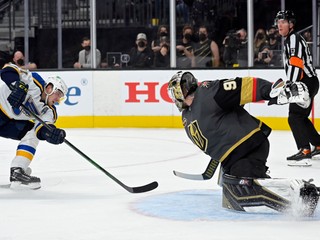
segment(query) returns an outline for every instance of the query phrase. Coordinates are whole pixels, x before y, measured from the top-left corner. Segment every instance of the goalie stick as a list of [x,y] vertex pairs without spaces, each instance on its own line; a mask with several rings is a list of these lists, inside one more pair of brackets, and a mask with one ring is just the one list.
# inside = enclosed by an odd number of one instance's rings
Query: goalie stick
[[201,174],[189,174],[176,171],[175,170],[173,171],[174,175],[175,175],[182,178],[193,180],[206,180],[211,179],[219,165],[219,161],[217,160],[211,159],[205,171]]
[[[150,191],[158,187],[158,183],[155,181],[148,184],[136,187],[131,187],[126,185],[119,180],[106,170],[90,158],[76,147],[72,144],[66,139],[64,139],[64,143],[65,143],[83,157],[89,162],[97,168],[114,181],[126,190],[131,193],[141,193],[145,192]],[[21,104],[21,106],[28,114],[32,116],[37,120],[45,127],[50,130],[52,130],[53,129],[38,116],[32,111],[29,109],[23,104]]]

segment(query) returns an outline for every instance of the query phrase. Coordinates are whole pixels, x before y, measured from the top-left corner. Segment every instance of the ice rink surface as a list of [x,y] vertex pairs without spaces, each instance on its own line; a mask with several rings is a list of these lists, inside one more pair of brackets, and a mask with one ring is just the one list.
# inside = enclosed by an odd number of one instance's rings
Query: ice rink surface
[[[221,189],[217,184],[217,175],[207,181],[193,181],[179,178],[173,175],[172,170],[196,174],[203,173],[210,159],[197,149],[187,138],[183,129],[66,129],[68,140],[92,159],[128,186],[139,186],[158,180],[159,188],[147,193],[131,194],[122,188],[67,145],[53,145],[41,141],[31,167],[34,175],[42,179],[42,188],[38,190],[26,190],[16,191],[3,187],[8,184],[10,163],[15,154],[17,142],[1,138],[0,143],[1,158],[0,165],[0,234],[0,240],[103,240],[193,240],[198,239],[249,240],[253,239],[270,240],[299,240],[318,239],[320,234],[320,207],[316,211],[315,217],[309,218],[298,218],[288,215],[239,213],[226,210],[221,207]],[[285,157],[296,152],[293,138],[289,131],[273,131],[270,137],[271,147],[268,163],[271,177],[308,179],[313,178],[315,183],[320,186],[320,161],[313,160],[313,167],[287,167]]]

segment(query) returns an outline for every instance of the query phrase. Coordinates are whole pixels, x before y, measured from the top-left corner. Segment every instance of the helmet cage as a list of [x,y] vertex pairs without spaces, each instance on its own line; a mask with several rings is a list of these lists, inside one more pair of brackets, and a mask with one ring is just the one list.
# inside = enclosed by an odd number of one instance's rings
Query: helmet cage
[[185,103],[184,101],[186,97],[193,93],[196,89],[198,85],[197,79],[189,72],[182,73],[184,72],[180,71],[173,76],[169,82],[168,87],[168,94],[180,111],[188,107]]

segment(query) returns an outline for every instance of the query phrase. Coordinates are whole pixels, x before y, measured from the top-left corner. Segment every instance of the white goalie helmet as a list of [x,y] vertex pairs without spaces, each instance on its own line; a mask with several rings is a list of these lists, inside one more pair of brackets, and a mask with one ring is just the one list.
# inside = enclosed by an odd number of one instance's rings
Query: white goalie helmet
[[61,77],[57,76],[49,76],[47,79],[46,83],[45,88],[50,84],[52,85],[52,91],[50,93],[46,92],[47,96],[47,98],[55,92],[58,91],[59,91],[64,95],[61,98],[62,101],[65,97],[68,91],[68,88],[64,81]]

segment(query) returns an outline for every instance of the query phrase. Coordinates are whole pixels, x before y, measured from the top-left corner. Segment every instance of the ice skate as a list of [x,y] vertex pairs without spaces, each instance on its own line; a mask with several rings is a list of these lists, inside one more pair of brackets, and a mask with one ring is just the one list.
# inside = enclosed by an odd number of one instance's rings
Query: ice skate
[[311,158],[314,160],[320,160],[320,146],[316,146],[318,147],[315,147],[313,151],[311,153]]
[[[25,172],[22,168],[18,167],[12,167],[11,169],[10,180],[11,184],[10,188],[15,189],[25,188],[34,189],[38,189],[41,187],[40,182],[40,178],[32,176],[31,176]],[[28,170],[31,174],[31,170],[32,169]]]
[[287,162],[288,166],[300,166],[305,167],[310,166],[312,165],[311,160],[311,150],[309,149],[300,149],[299,152],[291,156],[287,157]]

